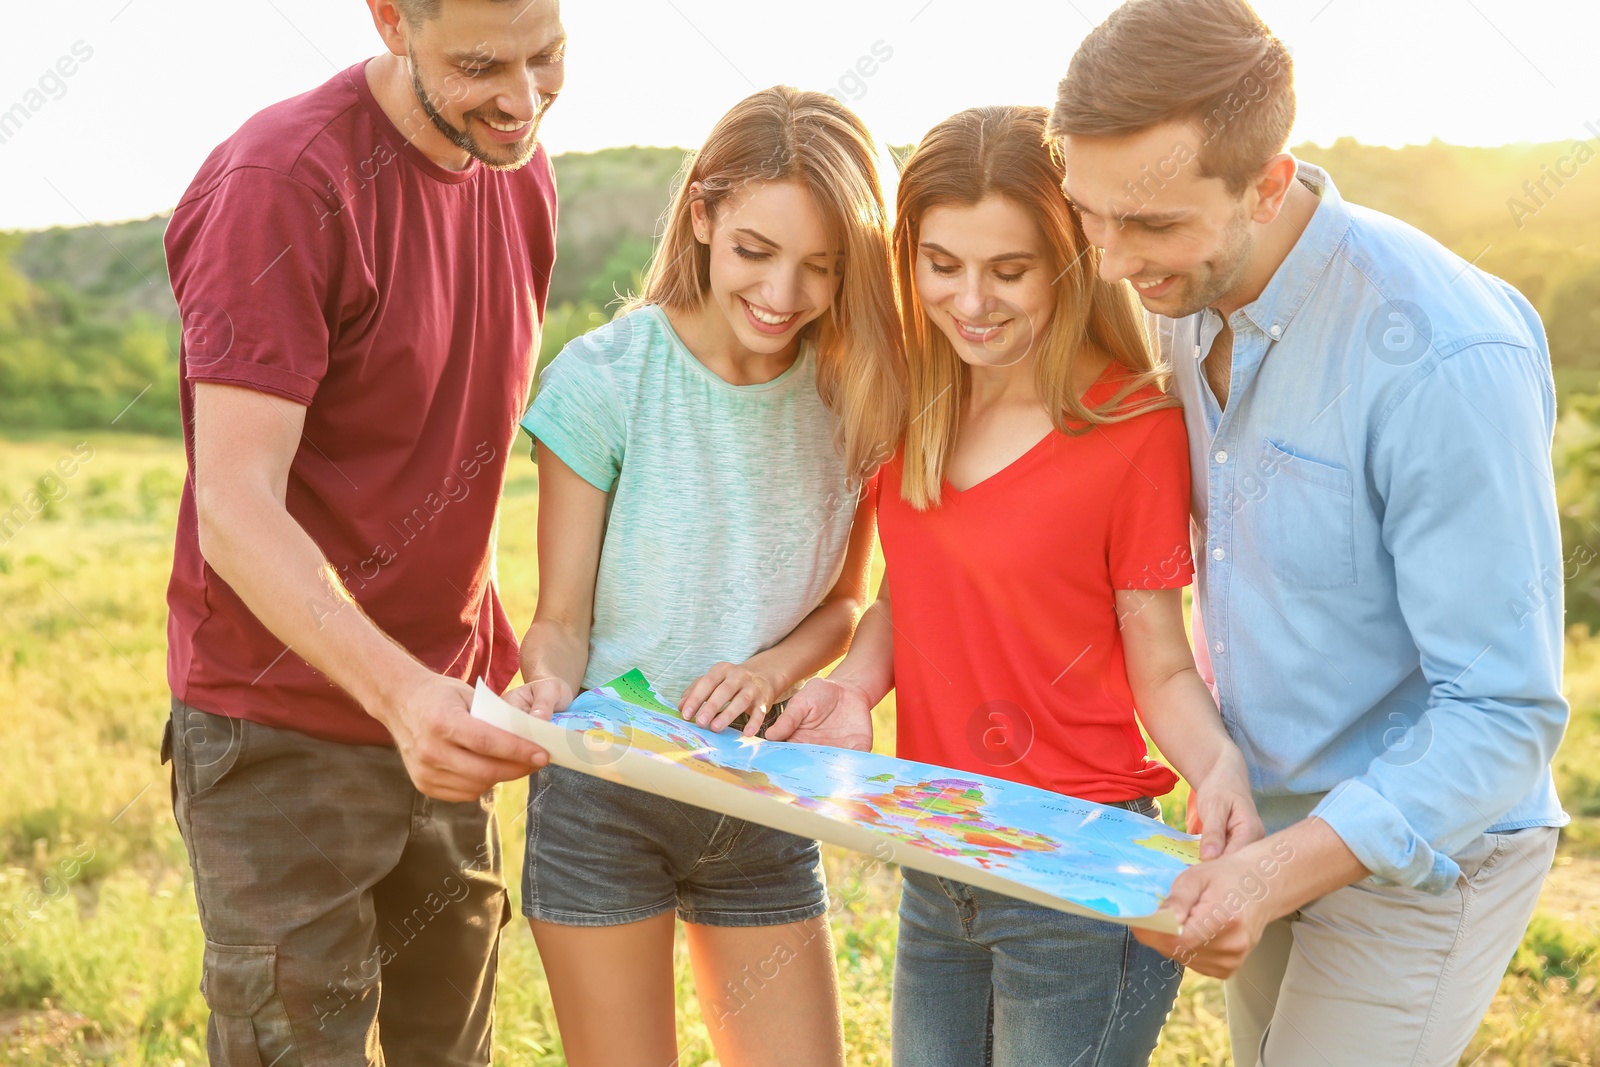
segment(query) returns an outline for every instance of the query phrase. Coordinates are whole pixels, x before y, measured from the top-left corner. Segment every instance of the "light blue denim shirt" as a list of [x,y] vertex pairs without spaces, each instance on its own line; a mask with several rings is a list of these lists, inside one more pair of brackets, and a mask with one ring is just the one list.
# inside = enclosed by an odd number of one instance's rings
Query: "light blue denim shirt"
[[1548,767],[1569,715],[1562,693],[1563,565],[1550,456],[1555,404],[1547,345],[1538,317],[1522,295],[1396,219],[1343,202],[1326,172],[1301,162],[1298,177],[1321,198],[1309,225],[1258,299],[1234,313],[1230,400],[1221,410],[1200,367],[1223,323],[1216,310],[1154,323],[1186,412],[1193,477],[1198,653],[1209,662],[1224,720],[1246,758],[1269,832],[1311,814],[1326,820],[1378,881],[1441,893],[1460,875],[1450,856],[1482,832],[1566,823]]

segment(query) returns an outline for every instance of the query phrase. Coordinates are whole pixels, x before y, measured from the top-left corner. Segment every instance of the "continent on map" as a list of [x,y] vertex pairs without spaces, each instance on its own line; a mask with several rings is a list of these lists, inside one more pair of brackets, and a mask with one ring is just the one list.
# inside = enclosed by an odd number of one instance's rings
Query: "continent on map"
[[1133,844],[1172,856],[1190,864],[1196,864],[1200,861],[1198,841],[1155,834],[1141,838],[1135,838]]
[[1010,858],[1025,851],[1054,852],[1062,846],[1049,835],[998,823],[985,815],[988,799],[981,785],[957,777],[899,785],[887,792],[870,796],[797,798],[798,806],[835,811],[853,817],[900,839],[924,845],[940,855],[967,857],[987,869],[996,858]]

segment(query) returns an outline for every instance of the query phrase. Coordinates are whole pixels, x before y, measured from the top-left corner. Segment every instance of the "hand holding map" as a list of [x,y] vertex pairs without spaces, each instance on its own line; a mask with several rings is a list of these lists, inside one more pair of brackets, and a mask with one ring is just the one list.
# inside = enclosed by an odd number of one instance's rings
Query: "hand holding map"
[[774,741],[791,740],[870,752],[872,741],[872,700],[860,687],[826,679],[815,679],[788,701],[783,714],[764,735]]
[[975,885],[1058,910],[1164,932],[1177,932],[1177,923],[1160,907],[1176,875],[1198,859],[1198,840],[1133,811],[1076,799],[1019,783],[855,750],[715,733],[681,720],[636,669],[581,696],[547,722],[516,709],[479,681],[472,709],[475,717],[542,745],[554,764],[771,827],[864,852],[904,866]]

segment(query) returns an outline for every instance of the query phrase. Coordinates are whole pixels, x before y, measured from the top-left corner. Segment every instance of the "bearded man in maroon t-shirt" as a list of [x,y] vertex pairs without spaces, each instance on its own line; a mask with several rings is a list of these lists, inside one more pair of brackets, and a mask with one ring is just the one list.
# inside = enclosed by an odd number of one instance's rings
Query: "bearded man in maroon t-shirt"
[[169,593],[169,678],[174,704],[163,751],[172,757],[174,810],[189,852],[205,942],[203,988],[212,1013],[207,1043],[212,1064],[487,1064],[499,931],[509,916],[493,808],[493,786],[544,765],[544,751],[469,718],[472,679],[503,689],[518,669],[516,639],[494,588],[493,530],[506,464],[529,387],[555,247],[554,177],[536,127],[562,86],[564,41],[557,0],[367,0],[387,51],[255,116],[210,155],[172,215],[165,246],[182,323],[182,408],[189,462]]

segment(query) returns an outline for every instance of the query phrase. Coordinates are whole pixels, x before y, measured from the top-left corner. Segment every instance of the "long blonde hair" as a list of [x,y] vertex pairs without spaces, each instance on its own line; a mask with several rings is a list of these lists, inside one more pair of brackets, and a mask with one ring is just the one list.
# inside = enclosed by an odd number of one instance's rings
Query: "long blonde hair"
[[[969,387],[969,371],[941,330],[929,323],[914,277],[922,220],[931,208],[943,205],[972,206],[991,196],[1006,197],[1035,220],[1052,259],[1057,297],[1050,325],[1034,342],[1035,387],[1057,431],[1075,434],[1177,403],[1166,397],[1129,402],[1130,394],[1162,380],[1132,288],[1124,281],[1111,286],[1098,277],[1100,254],[1086,239],[1079,219],[1062,194],[1064,171],[1059,151],[1044,139],[1048,112],[1043,107],[1007,106],[963,110],[933,128],[913,151],[900,176],[893,240],[906,354],[909,411],[916,413],[905,430],[901,497],[918,510],[939,504],[946,459],[957,438],[960,412]],[[1085,406],[1073,386],[1081,352],[1087,347],[1098,348],[1132,373],[1111,397],[1093,409]]]
[[889,455],[904,422],[903,355],[889,251],[889,230],[873,140],[860,118],[829,95],[779,85],[748,96],[717,122],[702,148],[687,159],[639,295],[627,303],[626,311],[650,303],[674,311],[694,311],[702,306],[710,285],[710,248],[695,238],[690,206],[699,199],[711,217],[727,198],[755,182],[795,181],[807,188],[845,252],[840,287],[827,312],[801,333],[817,345],[817,392],[835,416],[835,441],[853,478],[868,478]]

